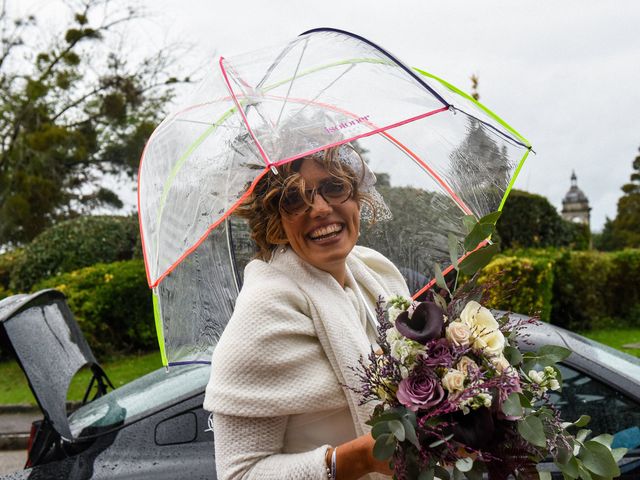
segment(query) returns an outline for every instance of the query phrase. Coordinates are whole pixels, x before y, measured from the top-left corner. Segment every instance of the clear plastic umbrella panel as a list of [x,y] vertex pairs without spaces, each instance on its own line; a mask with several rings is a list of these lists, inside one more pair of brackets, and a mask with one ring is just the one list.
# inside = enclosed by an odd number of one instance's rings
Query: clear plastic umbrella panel
[[377,177],[377,187],[391,213],[391,218],[364,227],[359,243],[376,249],[392,260],[405,276],[414,294],[430,287],[434,264],[449,265],[448,233],[464,238],[462,216],[471,214],[479,218],[502,207],[517,174],[531,149],[530,143],[494,113],[442,79],[419,69],[411,69],[380,47],[357,35],[332,29],[317,29],[305,33],[286,44],[230,58],[218,58],[189,100],[158,127],[149,140],[140,162],[138,204],[147,277],[153,292],[156,322],[164,365],[207,363],[233,309],[242,281],[243,268],[256,252],[245,223],[231,213],[250,193],[259,179],[283,164],[333,146],[351,142]]

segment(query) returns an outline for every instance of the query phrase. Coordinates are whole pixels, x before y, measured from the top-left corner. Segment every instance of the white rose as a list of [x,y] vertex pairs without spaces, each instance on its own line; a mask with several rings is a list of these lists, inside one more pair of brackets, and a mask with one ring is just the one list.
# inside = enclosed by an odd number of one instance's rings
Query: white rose
[[498,330],[494,330],[494,331],[482,336],[485,346],[483,351],[490,356],[497,356],[502,355],[504,349],[505,343],[505,339],[502,333]]
[[469,327],[465,324],[458,321],[453,321],[446,329],[446,337],[449,341],[458,346],[468,346],[470,342],[470,337],[471,333]]
[[462,391],[464,388],[465,375],[457,369],[449,369],[442,379],[442,385],[451,393]]
[[479,370],[478,366],[472,359],[467,356],[462,356],[459,361],[456,367],[460,371],[467,375],[471,372],[475,372]]
[[460,316],[461,321],[467,325],[475,335],[479,335],[499,329],[498,323],[489,310],[475,301],[470,301],[464,308]]

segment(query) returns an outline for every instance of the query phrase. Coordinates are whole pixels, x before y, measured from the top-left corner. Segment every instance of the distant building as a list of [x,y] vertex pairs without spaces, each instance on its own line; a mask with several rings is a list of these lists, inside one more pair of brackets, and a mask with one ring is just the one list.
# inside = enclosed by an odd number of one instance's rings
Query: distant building
[[571,186],[569,190],[562,201],[563,207],[561,213],[563,219],[573,222],[585,224],[589,227],[590,221],[590,209],[588,199],[582,190],[577,185],[577,177],[574,170],[571,176]]

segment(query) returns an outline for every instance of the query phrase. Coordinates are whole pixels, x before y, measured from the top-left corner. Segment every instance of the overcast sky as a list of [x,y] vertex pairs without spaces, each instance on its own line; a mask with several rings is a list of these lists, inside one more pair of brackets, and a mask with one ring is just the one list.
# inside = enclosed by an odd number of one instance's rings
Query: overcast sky
[[[311,28],[334,27],[357,33],[379,44],[411,66],[420,67],[445,79],[464,90],[470,91],[470,74],[479,75],[481,100],[531,141],[537,156],[530,156],[515,187],[544,195],[558,208],[569,187],[572,168],[577,172],[579,186],[589,198],[592,209],[592,229],[601,230],[606,215],[614,218],[621,185],[630,179],[631,164],[640,143],[640,3],[636,0],[596,1],[583,0],[557,1],[430,1],[426,0],[386,2],[375,0],[240,0],[233,2],[209,0],[143,0],[146,9],[154,15],[134,33],[139,48],[151,50],[174,40],[194,46],[183,60],[186,71],[220,55],[227,56],[286,41]],[[41,6],[46,4],[40,0],[30,4]]]

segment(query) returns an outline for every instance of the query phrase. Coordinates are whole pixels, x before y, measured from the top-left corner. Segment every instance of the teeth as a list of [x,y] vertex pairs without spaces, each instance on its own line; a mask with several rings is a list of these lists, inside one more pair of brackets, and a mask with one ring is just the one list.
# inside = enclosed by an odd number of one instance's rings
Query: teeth
[[321,227],[311,232],[308,236],[312,239],[315,239],[329,235],[338,232],[342,230],[342,226],[338,224],[333,224],[327,226]]

